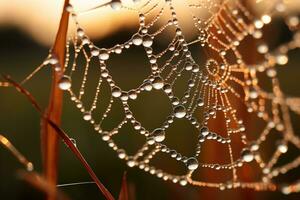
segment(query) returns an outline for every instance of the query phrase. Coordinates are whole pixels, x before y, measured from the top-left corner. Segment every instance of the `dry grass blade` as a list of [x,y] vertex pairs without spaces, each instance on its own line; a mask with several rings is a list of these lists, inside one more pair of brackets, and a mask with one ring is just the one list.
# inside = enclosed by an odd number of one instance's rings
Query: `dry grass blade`
[[122,179],[121,191],[120,189],[120,191],[118,200],[129,200],[128,189],[127,178],[127,174],[125,171]]
[[33,166],[32,162],[29,162],[26,158],[26,157],[21,154],[15,147],[7,138],[0,134],[0,144],[2,145],[12,153],[22,165],[26,166],[25,167],[28,171],[32,171],[33,170]]
[[32,172],[28,173],[30,172],[22,171],[22,170],[17,173],[19,178],[25,181],[31,185],[35,188],[46,194],[47,194],[48,197],[55,198],[61,200],[69,200],[69,198],[64,194],[58,190],[56,186],[53,185],[48,183],[45,179],[36,173]]
[[[41,116],[46,123],[54,130],[53,134],[55,134],[62,139],[65,143],[71,150],[73,153],[79,160],[83,165],[91,177],[105,197],[106,199],[110,200],[114,200],[114,198],[111,194],[100,181],[94,172],[80,152],[69,137],[55,122],[48,118],[48,116],[43,114],[41,111],[40,107],[32,95],[25,89],[17,83],[7,76],[4,76],[4,79],[9,82],[20,92],[25,95],[34,107],[41,115]],[[53,185],[51,182],[49,183]]]

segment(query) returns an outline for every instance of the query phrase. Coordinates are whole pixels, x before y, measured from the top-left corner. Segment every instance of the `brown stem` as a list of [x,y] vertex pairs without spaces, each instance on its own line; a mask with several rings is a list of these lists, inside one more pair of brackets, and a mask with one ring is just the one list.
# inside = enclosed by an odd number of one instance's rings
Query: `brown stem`
[[[81,153],[73,143],[69,137],[57,124],[47,117],[47,115],[43,115],[41,108],[38,104],[34,97],[31,94],[31,93],[17,83],[8,76],[3,76],[3,78],[7,81],[22,94],[26,96],[36,110],[38,111],[45,123],[53,128],[53,134],[57,135],[57,137],[60,137],[73,153],[85,168],[99,189],[103,194],[107,200],[114,200],[114,198],[111,194],[106,188],[100,181]],[[51,187],[55,187],[57,186],[49,183],[48,183]],[[53,195],[52,193],[50,197],[56,199]]]
[[[61,121],[63,95],[62,91],[58,87],[58,82],[61,76],[64,66],[65,52],[65,48],[69,18],[69,14],[65,8],[69,4],[69,0],[65,0],[61,19],[55,42],[52,50],[52,54],[57,57],[59,63],[60,71],[52,70],[52,83],[50,97],[48,106],[45,114],[48,119],[59,125]],[[56,185],[57,181],[57,174],[58,152],[58,136],[52,126],[47,123],[43,117],[41,120],[41,139],[43,159],[43,165],[45,178],[49,184]],[[52,195],[47,195],[47,200],[52,200],[57,199]]]

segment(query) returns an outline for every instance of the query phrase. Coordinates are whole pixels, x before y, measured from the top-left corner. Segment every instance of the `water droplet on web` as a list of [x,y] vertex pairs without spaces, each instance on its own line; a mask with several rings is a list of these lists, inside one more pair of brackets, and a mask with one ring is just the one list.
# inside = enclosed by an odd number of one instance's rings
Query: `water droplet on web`
[[145,35],[143,38],[143,46],[146,47],[151,47],[153,43],[153,40],[151,36],[149,35]]
[[58,83],[58,87],[62,90],[69,90],[71,87],[71,78],[69,76],[65,75],[62,77],[61,78]]
[[153,80],[152,82],[153,86],[153,88],[157,89],[158,90],[163,88],[164,84],[163,80],[160,76],[156,76]]
[[282,141],[283,142],[279,142],[277,145],[277,149],[280,151],[278,152],[285,153],[288,151],[288,147],[286,143]]
[[157,142],[161,142],[164,141],[165,137],[165,131],[163,129],[159,128],[157,129],[156,129],[152,132],[152,136],[153,136],[155,141]]
[[112,96],[118,98],[116,97],[120,97],[122,93],[121,89],[118,87],[113,87],[112,90]]
[[99,59],[102,60],[108,60],[109,58],[109,54],[107,50],[105,49],[101,49],[99,52]]
[[182,118],[186,116],[186,110],[184,106],[180,105],[176,106],[174,109],[174,113],[175,117],[180,118]]
[[207,136],[209,133],[209,129],[205,126],[200,129],[200,134],[203,136]]
[[193,158],[189,158],[186,162],[186,164],[189,170],[194,170],[198,168],[198,162],[196,158],[192,157]]
[[241,154],[243,161],[247,162],[251,162],[254,158],[254,157],[253,153],[248,149],[246,148],[242,150]]
[[141,35],[137,34],[133,36],[132,41],[134,45],[138,46],[142,44],[143,43],[143,39],[142,39]]
[[89,112],[85,112],[83,115],[83,119],[87,121],[91,120],[92,117],[91,112],[87,111]]
[[122,6],[122,4],[120,0],[112,0],[110,3],[111,8],[114,10],[120,10]]

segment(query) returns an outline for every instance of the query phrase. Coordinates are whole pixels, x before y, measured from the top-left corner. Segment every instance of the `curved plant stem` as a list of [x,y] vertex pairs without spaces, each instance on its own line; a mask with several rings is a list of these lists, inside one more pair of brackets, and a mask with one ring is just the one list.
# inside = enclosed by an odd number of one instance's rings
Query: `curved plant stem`
[[[47,123],[53,130],[53,134],[57,135],[58,139],[60,137],[64,142],[86,169],[92,179],[103,194],[107,200],[114,200],[114,198],[111,194],[100,181],[92,169],[87,162],[78,149],[74,144],[70,138],[54,121],[49,118],[46,114],[44,115],[40,107],[34,97],[27,90],[7,76],[4,76],[4,79],[7,81],[22,94],[26,96],[36,110],[41,114],[41,118],[43,119],[44,123]],[[54,198],[53,194],[51,194],[50,198]],[[49,184],[53,186],[53,185],[54,184],[50,183]]]
[[[57,57],[59,64],[60,69],[59,71],[52,69],[52,83],[50,97],[48,106],[46,112],[46,118],[42,118],[41,129],[41,140],[43,158],[43,162],[44,174],[45,178],[49,184],[56,185],[57,181],[57,175],[58,151],[58,136],[52,126],[45,122],[45,119],[48,119],[59,125],[61,121],[62,107],[63,99],[63,95],[62,91],[58,87],[58,82],[61,76],[64,69],[65,49],[69,18],[69,14],[65,8],[69,4],[69,0],[65,0],[65,1],[58,31],[54,45],[52,51],[53,56]],[[57,199],[52,195],[47,195],[47,200],[52,200]]]

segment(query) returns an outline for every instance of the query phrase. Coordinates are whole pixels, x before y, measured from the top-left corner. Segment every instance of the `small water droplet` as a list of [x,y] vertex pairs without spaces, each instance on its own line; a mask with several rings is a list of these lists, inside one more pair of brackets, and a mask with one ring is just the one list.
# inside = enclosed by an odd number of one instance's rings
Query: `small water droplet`
[[83,119],[87,121],[91,120],[92,117],[91,112],[85,112],[83,115]]

